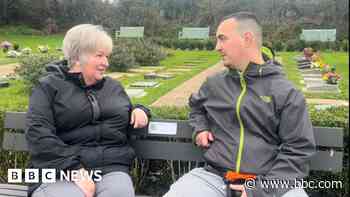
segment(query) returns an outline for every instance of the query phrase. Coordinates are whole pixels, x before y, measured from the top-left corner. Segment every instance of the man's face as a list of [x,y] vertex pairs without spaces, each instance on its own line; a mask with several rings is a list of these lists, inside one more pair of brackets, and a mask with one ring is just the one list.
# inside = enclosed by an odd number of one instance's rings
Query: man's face
[[236,31],[238,23],[235,19],[227,19],[222,22],[219,26],[217,30],[216,37],[217,38],[216,49],[221,55],[223,60],[224,66],[231,68],[238,68],[237,65],[238,67],[241,63],[244,56],[243,50],[244,48],[244,40],[242,36]]

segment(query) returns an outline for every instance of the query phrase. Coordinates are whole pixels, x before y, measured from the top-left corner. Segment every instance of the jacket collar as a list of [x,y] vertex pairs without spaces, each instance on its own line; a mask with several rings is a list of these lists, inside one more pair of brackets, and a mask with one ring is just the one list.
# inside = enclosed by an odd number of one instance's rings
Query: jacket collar
[[275,64],[272,62],[266,62],[263,64],[258,64],[251,62],[250,62],[247,67],[245,71],[243,73],[237,69],[229,69],[228,73],[231,77],[235,78],[239,78],[241,74],[242,75],[246,78],[253,78],[264,77],[270,75],[275,75],[282,74],[282,71],[281,66],[279,66]]

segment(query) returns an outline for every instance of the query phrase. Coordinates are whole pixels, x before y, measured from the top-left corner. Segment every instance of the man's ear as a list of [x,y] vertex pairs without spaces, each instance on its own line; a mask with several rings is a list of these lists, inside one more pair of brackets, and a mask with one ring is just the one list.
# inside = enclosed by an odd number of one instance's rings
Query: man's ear
[[248,47],[252,46],[254,42],[255,37],[254,36],[252,32],[244,32],[243,37],[245,46]]

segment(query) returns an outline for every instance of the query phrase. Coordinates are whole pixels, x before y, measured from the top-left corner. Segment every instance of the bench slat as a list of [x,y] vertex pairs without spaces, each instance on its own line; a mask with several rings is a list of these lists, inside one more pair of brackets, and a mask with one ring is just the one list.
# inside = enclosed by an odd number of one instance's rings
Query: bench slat
[[[202,156],[201,150],[190,143],[177,142],[163,141],[141,140],[131,140],[131,143],[135,150],[138,157],[146,159],[161,159],[168,160],[199,161],[203,161]],[[318,151],[315,155],[311,160],[311,170],[317,170],[338,172],[342,171],[343,157],[343,152],[337,151]],[[21,133],[4,132],[4,137],[3,148],[6,150],[27,151],[28,150],[25,139],[25,135]]]
[[28,195],[26,190],[14,190],[10,189],[0,188],[0,197],[5,197],[3,196],[10,197],[27,197],[27,195]]
[[[317,146],[333,147],[337,147],[342,148],[343,146],[343,130],[344,129],[340,128],[315,127],[314,128],[314,133],[315,139]],[[154,136],[167,137],[184,138],[191,139],[192,133],[192,129],[188,123],[189,121],[165,120],[154,120],[151,122],[168,122],[177,123],[177,131],[176,136],[160,135],[152,134],[147,134],[147,129],[138,129],[130,132],[133,135],[147,135]],[[25,122],[26,112],[6,112],[5,119],[4,127],[8,129],[14,129],[25,130]]]
[[337,128],[319,127],[314,127],[314,134],[316,143],[318,146],[333,147],[337,147],[341,148],[344,146],[343,139],[343,129],[341,128]]
[[316,153],[311,160],[311,162],[310,169],[313,170],[323,171],[340,172],[342,171],[343,163],[343,152],[337,151],[317,151]]
[[3,149],[6,150],[24,151],[28,151],[28,148],[24,133],[5,132],[4,132],[4,135],[2,145]]
[[0,184],[0,189],[4,189],[15,190],[20,190],[25,191],[29,188],[28,187],[24,185],[8,184]]
[[165,142],[146,140],[134,140],[130,142],[134,148],[138,158],[149,159],[157,159],[170,160],[193,161],[203,161],[201,150],[197,147],[190,143],[176,142]]
[[24,130],[25,128],[26,112],[6,112],[5,117],[4,124],[4,128],[7,129],[13,129]]

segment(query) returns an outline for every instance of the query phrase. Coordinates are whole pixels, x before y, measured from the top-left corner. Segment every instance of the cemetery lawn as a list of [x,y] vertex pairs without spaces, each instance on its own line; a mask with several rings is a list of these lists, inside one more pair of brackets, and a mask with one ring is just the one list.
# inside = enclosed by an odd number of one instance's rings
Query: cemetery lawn
[[[349,98],[349,52],[321,52],[322,57],[326,63],[332,65],[336,65],[336,72],[340,74],[342,77],[339,84],[339,88],[341,92],[339,94],[335,93],[310,93],[304,92],[304,95],[308,98],[334,99],[348,100]],[[305,86],[299,82],[303,79],[300,72],[298,71],[296,62],[293,58],[298,55],[301,55],[301,52],[280,52],[276,55],[282,57],[283,64],[283,68],[285,71],[288,79],[294,83],[298,89],[303,90],[301,89]]]
[[[172,68],[183,65],[186,61],[194,59],[198,57],[202,57],[208,59],[203,63],[199,63],[198,66],[192,68],[191,71],[178,73],[175,77],[169,80],[163,80],[157,79],[156,81],[160,82],[160,86],[153,88],[146,88],[147,95],[141,98],[132,98],[132,102],[147,105],[149,105],[160,97],[190,78],[195,75],[212,65],[216,64],[220,59],[218,54],[214,52],[210,51],[174,51],[173,55],[168,57],[160,63],[162,67],[166,70]],[[24,85],[22,81],[18,80],[10,80],[10,87],[0,89],[0,109],[18,109],[18,106],[23,106],[22,109],[28,105],[29,98],[28,97],[29,93],[24,90]],[[145,81],[142,73],[132,77],[124,77],[119,80],[123,84],[124,88],[128,88],[131,83],[138,81]],[[140,68],[148,68],[146,67],[137,67]]]
[[[152,88],[146,88],[147,95],[143,97],[139,98],[132,98],[133,103],[137,103],[146,105],[150,105],[159,98],[178,86],[184,82],[190,79],[197,74],[209,67],[217,63],[220,59],[219,55],[215,52],[211,51],[175,51],[175,55],[171,56],[160,62],[160,66],[164,67],[163,71],[165,72],[169,69],[173,69],[177,67],[183,68],[185,63],[185,62],[193,60],[197,58],[205,58],[206,60],[201,63],[196,63],[197,65],[192,67],[188,66],[188,69],[192,70],[185,72],[179,72],[175,74],[174,78],[166,80],[160,79],[152,80],[160,83],[158,87]],[[127,78],[123,78],[120,80],[124,87],[126,88],[131,84],[137,81],[145,81],[143,75],[139,75],[139,76]]]
[[[34,53],[40,52],[38,50],[38,46],[41,45],[48,45],[49,49],[49,52],[54,52],[56,48],[61,47],[62,39],[63,41],[64,36],[63,34],[49,35],[50,36],[40,35],[23,35],[23,33],[33,31],[31,29],[23,27],[24,28],[18,27],[14,28],[10,26],[0,26],[0,43],[6,40],[13,44],[15,44],[15,43],[19,45],[20,49],[23,48],[27,47],[31,48]],[[6,58],[6,53],[4,53],[1,49],[0,52],[0,66],[6,64],[13,63],[17,62],[17,60],[13,58]]]

